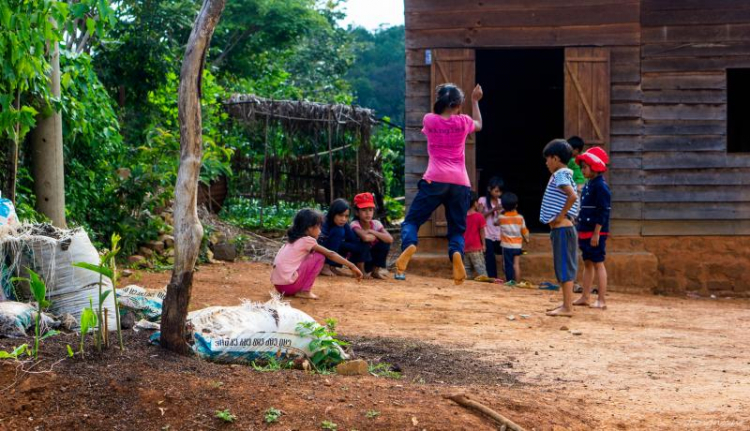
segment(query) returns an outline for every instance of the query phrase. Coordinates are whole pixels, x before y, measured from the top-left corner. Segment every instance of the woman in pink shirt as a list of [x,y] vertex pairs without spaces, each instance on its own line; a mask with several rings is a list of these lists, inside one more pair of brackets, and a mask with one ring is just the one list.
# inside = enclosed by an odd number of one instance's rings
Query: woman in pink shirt
[[425,114],[422,133],[426,135],[429,160],[427,170],[418,184],[418,192],[401,227],[402,253],[396,262],[396,279],[404,280],[408,263],[417,249],[419,227],[427,221],[431,215],[440,205],[444,205],[448,226],[449,254],[453,267],[453,277],[456,284],[462,284],[466,276],[463,263],[464,243],[464,236],[471,186],[465,163],[465,152],[466,136],[482,129],[482,120],[478,103],[483,94],[480,84],[472,90],[472,117],[460,113],[464,100],[464,92],[454,84],[443,84],[437,87],[436,101],[432,113]]
[[280,249],[275,258],[271,275],[271,281],[279,292],[287,296],[295,296],[303,298],[315,299],[319,297],[311,292],[314,281],[322,269],[325,259],[348,266],[356,279],[361,280],[363,275],[356,265],[348,261],[336,253],[318,245],[317,239],[320,234],[323,217],[319,212],[311,209],[302,209],[294,218],[293,225],[287,232],[288,242]]

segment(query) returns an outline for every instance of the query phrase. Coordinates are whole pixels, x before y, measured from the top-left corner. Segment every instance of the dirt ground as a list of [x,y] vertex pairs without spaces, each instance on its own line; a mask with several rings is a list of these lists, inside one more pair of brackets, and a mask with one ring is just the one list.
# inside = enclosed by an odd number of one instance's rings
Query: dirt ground
[[[449,280],[411,276],[407,282],[369,280],[358,284],[349,278],[319,278],[314,291],[322,297],[318,301],[291,299],[292,304],[320,321],[331,316],[339,320],[339,332],[351,342],[354,356],[388,363],[403,373],[402,379],[313,375],[297,370],[261,373],[246,366],[210,364],[193,358],[175,356],[146,344],[146,334],[127,332],[129,350],[123,354],[113,350],[104,359],[64,360],[65,343],[76,343],[70,335],[48,339],[42,351],[49,358],[31,370],[39,374],[18,373],[19,364],[4,360],[0,369],[0,387],[5,399],[0,405],[0,429],[246,429],[319,430],[324,419],[337,424],[337,429],[497,430],[493,422],[443,398],[462,391],[531,430],[586,429],[750,429],[750,301],[734,299],[707,300],[612,294],[607,312],[580,308],[572,319],[544,317],[544,309],[559,300],[559,293],[508,288],[471,282],[457,287]],[[268,300],[270,267],[260,263],[202,265],[196,276],[191,308],[237,304],[243,299]],[[137,273],[124,282],[155,288],[164,287],[169,273]],[[277,424],[265,425],[262,412],[272,406],[285,412]],[[239,418],[228,425],[214,418],[215,411],[227,408]],[[12,347],[18,340],[0,340],[0,350]]]

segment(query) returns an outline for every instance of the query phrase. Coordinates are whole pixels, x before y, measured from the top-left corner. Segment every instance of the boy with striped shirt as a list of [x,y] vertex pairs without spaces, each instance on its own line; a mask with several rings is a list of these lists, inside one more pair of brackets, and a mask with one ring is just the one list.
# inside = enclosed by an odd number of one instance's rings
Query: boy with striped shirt
[[505,193],[501,198],[501,203],[503,210],[496,221],[496,225],[500,226],[501,234],[501,245],[504,264],[504,269],[507,285],[513,285],[521,278],[520,261],[524,241],[529,242],[529,231],[526,227],[524,217],[517,212],[518,198],[514,193]]
[[579,211],[579,206],[575,183],[572,172],[567,166],[572,156],[572,148],[564,139],[555,139],[547,144],[543,151],[547,167],[552,174],[544,194],[540,214],[540,222],[550,225],[553,254],[553,260],[555,272],[558,282],[562,284],[563,302],[560,306],[547,311],[548,316],[572,317],[572,304],[573,286],[576,276],[578,263],[577,248],[577,234],[573,222]]

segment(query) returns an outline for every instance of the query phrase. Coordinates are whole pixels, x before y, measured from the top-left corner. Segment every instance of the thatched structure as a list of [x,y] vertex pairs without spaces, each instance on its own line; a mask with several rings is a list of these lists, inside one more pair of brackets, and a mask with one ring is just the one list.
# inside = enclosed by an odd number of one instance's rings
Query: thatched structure
[[[238,171],[261,171],[261,199],[265,200],[265,191],[270,188],[273,196],[281,194],[287,199],[315,200],[324,204],[338,197],[350,198],[352,194],[362,190],[375,193],[382,209],[383,177],[378,152],[371,147],[370,140],[373,126],[378,123],[372,110],[343,104],[325,104],[313,102],[263,99],[253,95],[235,95],[223,104],[230,115],[253,131],[263,130],[266,144],[262,167],[248,166],[247,161],[240,160],[240,166],[234,165]],[[269,126],[281,127],[286,135],[299,137],[314,143],[323,143],[325,147],[310,154],[300,154],[294,150],[290,156],[269,155],[268,136]]]

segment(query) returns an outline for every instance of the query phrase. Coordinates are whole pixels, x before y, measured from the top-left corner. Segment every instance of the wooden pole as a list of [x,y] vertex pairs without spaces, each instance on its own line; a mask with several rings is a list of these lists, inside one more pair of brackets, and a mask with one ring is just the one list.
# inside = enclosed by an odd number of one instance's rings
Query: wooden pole
[[175,256],[173,271],[163,304],[161,327],[160,346],[171,351],[186,354],[191,350],[186,341],[185,324],[190,301],[194,270],[204,231],[197,214],[197,189],[202,156],[201,85],[203,68],[213,32],[221,16],[226,0],[204,0],[188,40],[181,70],[178,94],[178,116],[180,127],[180,160],[175,191],[174,216]]
[[328,145],[329,167],[329,175],[330,197],[330,201],[334,201],[334,185],[333,164],[332,141],[332,108],[329,109],[328,136]]
[[265,120],[264,131],[265,138],[264,143],[264,155],[262,172],[261,185],[261,198],[260,219],[260,223],[262,227],[264,220],[264,208],[265,204],[266,184],[267,160],[268,155],[269,117],[270,116],[266,116]]
[[511,431],[525,431],[525,429],[506,417],[478,402],[470,399],[464,394],[458,394],[445,397],[462,406],[476,410],[488,416],[499,423],[503,427]]

